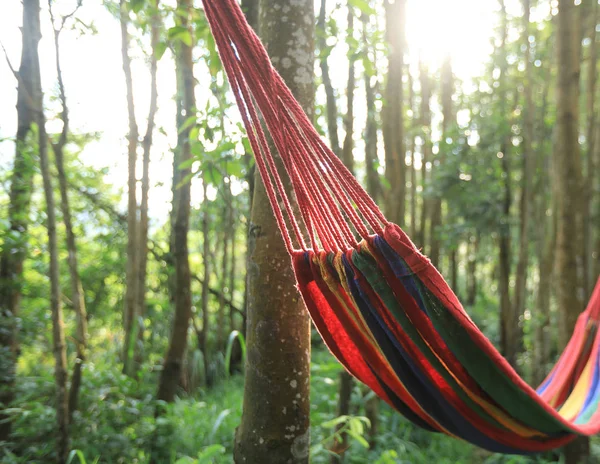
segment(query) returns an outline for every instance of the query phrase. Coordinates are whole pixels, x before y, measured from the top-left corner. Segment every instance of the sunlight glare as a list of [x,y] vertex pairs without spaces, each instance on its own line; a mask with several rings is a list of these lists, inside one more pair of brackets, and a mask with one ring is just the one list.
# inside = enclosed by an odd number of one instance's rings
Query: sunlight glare
[[406,30],[407,42],[411,55],[415,61],[421,60],[433,70],[439,69],[445,58],[449,55],[452,61],[453,70],[459,79],[464,80],[474,77],[482,71],[482,67],[491,50],[489,38],[492,34],[495,23],[495,16],[497,9],[497,2],[493,0],[457,0],[453,2],[445,0],[408,0],[406,9],[407,21]]

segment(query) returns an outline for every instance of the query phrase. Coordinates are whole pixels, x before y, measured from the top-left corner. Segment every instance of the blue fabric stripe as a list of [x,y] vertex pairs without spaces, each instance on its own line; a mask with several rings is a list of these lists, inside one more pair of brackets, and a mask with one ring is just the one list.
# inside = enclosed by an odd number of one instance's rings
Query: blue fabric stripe
[[343,262],[347,276],[348,284],[360,311],[389,362],[409,392],[427,413],[451,433],[489,451],[511,454],[524,454],[523,450],[511,448],[501,444],[484,434],[463,417],[456,409],[445,400],[438,390],[418,367],[401,345],[378,314],[376,309],[371,305],[367,296],[354,278],[354,269],[343,255]]

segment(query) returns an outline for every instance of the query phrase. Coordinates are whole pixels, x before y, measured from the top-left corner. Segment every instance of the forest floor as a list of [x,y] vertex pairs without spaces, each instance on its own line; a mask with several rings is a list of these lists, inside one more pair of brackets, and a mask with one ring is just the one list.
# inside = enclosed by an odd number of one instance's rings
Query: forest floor
[[[155,421],[153,392],[141,386],[156,384],[150,381],[137,382],[121,374],[118,363],[105,360],[88,364],[82,391],[82,411],[75,414],[76,427],[72,429],[73,448],[81,451],[81,456],[73,458],[73,463],[145,463],[148,459],[148,450],[152,444],[160,449],[165,463],[190,464],[231,464],[235,429],[240,422],[243,396],[243,378],[240,374],[220,381],[210,390],[200,389],[196,395],[180,399],[167,407],[167,414]],[[459,463],[518,464],[556,462],[558,455],[549,455],[530,458],[487,453],[469,444],[449,437],[420,430],[382,403],[375,445],[371,450],[365,445],[370,436],[367,426],[362,431],[357,418],[353,425],[362,439],[351,438],[344,463],[403,464],[455,464]],[[15,427],[14,455],[6,454],[0,460],[8,464],[52,462],[54,450],[54,420],[52,365],[26,356],[20,367],[27,370],[27,374],[19,376],[19,412]],[[318,347],[313,350],[311,385],[312,463],[328,463],[331,459],[328,449],[331,445],[336,422],[338,376],[342,368],[324,348]],[[363,416],[367,392],[355,384],[351,401],[351,414],[355,417]],[[597,442],[592,444],[595,454],[599,451]],[[157,373],[146,372],[149,377]]]

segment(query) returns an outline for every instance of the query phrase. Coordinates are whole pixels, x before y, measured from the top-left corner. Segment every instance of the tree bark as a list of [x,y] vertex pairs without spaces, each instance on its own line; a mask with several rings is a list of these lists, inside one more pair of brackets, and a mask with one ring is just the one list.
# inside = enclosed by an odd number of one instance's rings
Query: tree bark
[[120,0],[120,18],[122,63],[126,84],[126,92],[129,128],[128,141],[128,214],[127,229],[128,233],[127,250],[125,305],[123,314],[124,328],[123,363],[123,373],[131,375],[132,347],[132,338],[134,334],[134,324],[136,320],[136,301],[137,293],[136,289],[137,281],[136,275],[138,271],[137,261],[138,247],[137,224],[136,173],[137,151],[139,132],[135,116],[135,111],[133,91],[133,84],[129,52],[128,15],[127,4],[126,0]]
[[71,285],[71,299],[77,321],[76,346],[76,358],[72,376],[68,402],[69,422],[71,422],[73,413],[78,407],[79,392],[87,348],[87,315],[84,292],[79,272],[76,241],[72,220],[64,162],[64,148],[68,141],[69,127],[69,114],[61,65],[61,58],[59,42],[61,32],[65,24],[65,19],[61,19],[61,25],[57,29],[52,9],[52,2],[49,0],[49,9],[53,25],[57,79],[58,79],[59,97],[62,107],[61,119],[63,123],[62,130],[57,143],[52,144],[57,169],[61,203],[61,207],[66,236],[66,243],[68,254],[68,261]]
[[[48,239],[50,292],[50,307],[52,315],[53,350],[55,361],[56,406],[57,422],[57,462],[61,464],[66,461],[69,450],[69,433],[68,429],[69,419],[67,381],[67,365],[63,313],[61,298],[60,279],[54,192],[52,183],[47,146],[48,137],[45,128],[45,117],[43,109],[43,95],[41,83],[40,64],[38,51],[36,46],[32,53],[34,86],[33,100],[36,110],[36,121],[38,128],[38,143],[40,162],[40,168],[43,180],[44,196],[46,204],[46,222]],[[39,34],[39,3],[35,11],[35,17],[29,19],[36,22],[36,30]]]
[[144,330],[143,318],[146,312],[146,287],[148,252],[148,232],[149,222],[148,218],[149,210],[148,204],[149,200],[150,182],[149,172],[150,164],[150,154],[153,142],[158,95],[157,74],[158,63],[157,56],[157,49],[160,38],[160,29],[159,0],[155,0],[151,7],[153,11],[151,17],[151,40],[150,73],[151,80],[150,85],[150,102],[147,120],[147,127],[142,143],[143,155],[139,228],[139,247],[137,283],[136,314],[138,318],[137,333],[137,341],[134,348],[134,371],[138,370],[143,360]]
[[405,216],[406,174],[403,110],[403,67],[405,15],[405,6],[406,0],[385,0],[386,18],[386,28],[385,35],[390,48],[388,59],[388,71],[383,112],[383,130],[385,150],[385,175],[388,185],[386,195],[385,208],[388,218],[400,226],[404,225]]
[[10,224],[9,231],[5,236],[0,262],[0,327],[0,354],[4,360],[0,368],[0,402],[3,406],[0,410],[0,442],[9,440],[11,429],[11,419],[3,412],[5,408],[9,408],[14,398],[15,369],[19,352],[18,339],[19,324],[18,319],[20,304],[24,261],[26,257],[30,207],[35,167],[35,156],[31,147],[33,141],[29,139],[31,129],[36,117],[36,109],[33,104],[34,86],[34,75],[37,64],[34,60],[37,55],[37,47],[41,36],[39,18],[39,0],[23,0],[22,46],[21,59],[18,71],[17,112],[17,130],[15,144],[15,155],[10,187],[8,220]]
[[[188,239],[190,208],[190,199],[191,187],[190,182],[184,182],[178,189],[177,201],[172,205],[175,210],[174,219],[174,227],[172,231],[174,248],[173,255],[175,270],[175,312],[170,342],[159,383],[157,398],[167,402],[173,401],[182,371],[187,343],[187,335],[191,313],[191,279],[188,250]],[[195,83],[193,71],[192,45],[187,45],[182,41],[177,44],[176,58],[177,88],[177,97],[182,99],[181,106],[186,118],[193,116],[195,111],[195,97],[194,93]],[[190,134],[193,124],[183,130],[179,125],[177,150],[181,164],[191,158]],[[188,30],[192,38],[193,36],[190,17],[192,12],[192,5],[191,0],[178,0],[178,8],[182,13],[179,17],[180,25]],[[191,172],[191,166],[181,169],[180,176],[185,179]]]
[[342,148],[340,145],[338,133],[338,112],[334,89],[331,80],[329,71],[328,58],[330,53],[330,49],[327,45],[326,40],[327,36],[326,31],[326,18],[327,0],[321,0],[318,20],[317,25],[317,44],[319,52],[319,60],[323,84],[325,89],[326,101],[327,125],[329,138],[332,150],[339,158],[343,160]]
[[[269,204],[262,182],[257,182],[253,204],[250,247],[247,343],[248,347],[242,421],[236,432],[234,459],[237,464],[308,463],[310,439],[309,409],[310,330],[308,316],[300,300],[289,258]],[[274,64],[308,115],[313,113],[314,91],[313,82],[314,16],[312,0],[262,0],[259,30]],[[281,22],[281,9],[286,11],[287,21]]]
[[[559,309],[559,340],[561,349],[565,347],[572,332],[577,318],[583,308],[584,291],[580,265],[583,252],[581,243],[582,233],[580,218],[582,207],[581,182],[582,178],[580,152],[578,140],[579,88],[579,55],[578,50],[580,39],[578,32],[578,11],[571,0],[559,0],[559,12],[557,16],[558,66],[556,142],[554,154],[555,170],[555,181],[557,188],[557,210],[558,218],[556,259],[557,273],[557,297]],[[566,464],[583,462],[589,454],[589,440],[582,438],[564,448]]]
[[523,18],[523,28],[522,45],[525,49],[524,59],[525,65],[523,120],[523,173],[521,181],[520,220],[519,249],[515,280],[514,307],[513,311],[516,318],[521,317],[524,313],[526,305],[528,269],[529,264],[530,218],[532,210],[533,192],[533,176],[535,165],[535,157],[532,146],[534,135],[533,72],[533,65],[531,55],[531,46],[529,42],[530,28],[530,0],[522,0],[524,13]]

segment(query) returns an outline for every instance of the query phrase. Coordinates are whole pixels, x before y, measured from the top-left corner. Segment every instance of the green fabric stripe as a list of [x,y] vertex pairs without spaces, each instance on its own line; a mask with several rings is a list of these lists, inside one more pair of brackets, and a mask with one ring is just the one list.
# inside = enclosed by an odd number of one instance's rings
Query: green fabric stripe
[[478,384],[485,391],[514,418],[531,427],[546,434],[556,434],[573,431],[569,428],[564,426],[560,421],[549,414],[534,400],[503,374],[484,352],[479,349],[462,326],[420,280],[414,276],[408,277],[413,281],[427,307],[427,312],[436,330],[459,361]]
[[380,297],[384,303],[409,337],[434,368],[444,379],[451,387],[454,392],[481,418],[487,422],[501,429],[508,430],[505,426],[501,424],[492,416],[470,398],[433,353],[429,347],[423,340],[421,336],[399,304],[398,300],[382,275],[376,261],[366,252],[359,253],[355,250],[352,254],[352,260],[354,264],[367,280],[372,288]]

